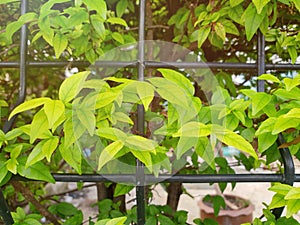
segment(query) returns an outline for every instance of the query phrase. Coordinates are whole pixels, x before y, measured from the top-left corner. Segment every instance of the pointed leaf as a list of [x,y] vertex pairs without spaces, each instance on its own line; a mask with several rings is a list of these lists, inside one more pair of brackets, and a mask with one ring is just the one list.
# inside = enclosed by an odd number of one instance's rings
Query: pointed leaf
[[59,138],[55,136],[51,138],[47,140],[46,139],[42,147],[42,152],[43,154],[46,158],[49,163],[51,159],[51,157],[53,153],[57,147],[59,142]]
[[272,198],[272,200],[269,206],[270,209],[279,208],[285,206],[287,201],[284,199],[284,195],[279,194],[275,194]]
[[45,159],[45,156],[42,150],[42,148],[44,144],[46,141],[47,140],[42,140],[44,141],[39,142],[32,150],[29,155],[26,162],[25,167],[26,168],[30,166],[31,166],[39,161],[41,161],[44,157]]
[[51,129],[55,123],[65,112],[65,107],[61,100],[50,100],[46,102],[44,106],[44,110],[48,120],[49,124],[49,128]]
[[59,149],[62,157],[69,165],[75,169],[77,173],[81,174],[82,173],[81,168],[82,152],[80,148],[76,144],[73,146],[69,146],[71,147],[65,148],[65,147],[61,145]]
[[251,3],[246,10],[244,15],[245,21],[245,27],[247,40],[250,41],[264,19],[265,13],[263,12],[260,14],[258,14],[256,9],[255,6]]
[[148,110],[149,106],[152,101],[154,97],[154,87],[150,84],[147,82],[141,81],[137,81],[136,85],[137,93],[143,104],[146,111]]
[[106,19],[107,9],[106,2],[103,0],[96,0],[98,1],[92,0],[82,0],[82,2],[86,4],[88,6],[89,10],[95,10],[100,14],[103,19]]
[[276,76],[269,74],[264,74],[260,75],[257,79],[260,80],[264,80],[269,81],[280,84],[281,82]]
[[293,187],[287,194],[284,198],[287,200],[294,199],[300,199],[300,187]]
[[53,37],[53,41],[52,41],[55,53],[56,58],[58,59],[62,53],[67,47],[68,43],[68,40],[66,36],[60,33],[58,33]]
[[209,26],[205,26],[207,27],[201,27],[198,31],[198,39],[197,37],[198,43],[198,48],[202,48],[201,47],[207,38],[211,30],[211,27]]
[[211,134],[211,127],[210,125],[206,125],[202,123],[196,122],[191,122],[184,124],[174,135],[173,133],[173,137],[205,137]]
[[83,71],[85,72],[80,72],[76,74],[74,74],[70,77],[65,80],[64,81],[60,87],[59,92],[59,99],[63,101],[65,103],[67,103],[74,99],[79,92],[80,92],[85,80],[90,73],[89,71]]
[[260,111],[271,101],[272,97],[272,96],[266,93],[256,93],[252,98],[252,115],[254,116]]
[[98,164],[98,171],[102,169],[102,168],[107,162],[111,161],[118,152],[123,148],[124,144],[121,140],[119,140],[110,144],[106,147],[104,148],[99,157]]
[[175,83],[179,86],[183,88],[185,91],[186,92],[190,94],[190,95],[194,95],[195,91],[191,81],[181,73],[171,69],[158,69],[158,71],[162,74],[164,78]]
[[93,111],[90,110],[78,109],[76,110],[76,114],[82,124],[88,131],[91,136],[93,136],[95,130],[96,124],[96,119],[94,114]]
[[152,140],[145,138],[141,136],[135,135],[127,137],[126,142],[125,140],[125,145],[129,148],[138,151],[154,151],[156,146],[157,146],[157,143]]
[[275,135],[290,128],[296,128],[300,123],[300,119],[296,118],[286,118],[283,116],[279,116],[281,117],[278,117],[273,129],[272,134]]
[[213,125],[212,129],[212,133],[216,135],[217,139],[227,145],[230,146],[234,147],[244,152],[249,154],[255,158],[256,159],[258,159],[258,157],[256,153],[251,144],[247,141],[241,136],[234,132],[217,125]]
[[267,3],[271,1],[269,0],[252,0],[252,1],[254,4],[257,10],[257,12],[259,15],[262,11],[262,10]]
[[11,113],[8,119],[10,120],[13,116],[21,112],[29,110],[35,108],[44,104],[51,99],[49,98],[44,97],[42,98],[38,98],[27,101],[17,106]]
[[49,167],[45,166],[42,162],[38,162],[26,168],[25,167],[24,163],[22,161],[18,167],[18,172],[20,175],[29,179],[33,179],[37,180],[44,181],[51,183],[55,183],[55,181],[53,177],[50,172]]
[[148,152],[136,150],[131,149],[131,153],[138,159],[147,166],[147,168],[151,171],[149,172],[153,172],[151,170],[153,164],[152,161],[151,154]]
[[49,125],[46,114],[45,113],[44,109],[42,109],[34,116],[30,127],[30,143],[33,143],[37,138],[41,136],[49,130]]

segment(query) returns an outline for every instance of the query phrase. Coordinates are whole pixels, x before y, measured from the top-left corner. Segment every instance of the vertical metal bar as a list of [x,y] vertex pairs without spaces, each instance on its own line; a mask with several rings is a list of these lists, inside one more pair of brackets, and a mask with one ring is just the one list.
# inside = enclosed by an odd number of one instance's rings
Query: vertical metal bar
[[[20,80],[19,93],[16,105],[18,105],[23,102],[24,102],[26,95],[26,76],[27,46],[28,38],[27,29],[27,25],[23,25],[21,28],[20,39],[20,67],[19,65],[20,73],[19,78]],[[13,219],[6,201],[4,197],[1,188],[0,191],[0,214],[3,219],[3,220],[6,225],[10,225],[14,223]],[[3,130],[5,133],[9,131],[12,127],[16,117],[13,117],[11,120],[7,121],[4,125]],[[22,0],[20,5],[21,11],[21,15],[24,15],[27,11],[28,4],[27,0]]]
[[[27,46],[28,38],[27,29],[27,25],[23,25],[21,28],[20,41],[20,64],[19,68],[20,72],[19,81],[20,82],[18,100],[17,98],[16,106],[24,102],[26,95],[26,73],[27,67],[26,69],[27,59]],[[3,130],[6,134],[11,129],[16,118],[16,116],[12,118],[4,124]],[[21,3],[21,15],[25,14],[27,11],[28,4],[27,0],[22,0]]]
[[[265,73],[265,39],[263,35],[260,31],[258,31],[257,38],[257,70],[258,76]],[[258,80],[257,85],[257,91],[259,92],[263,92],[265,91],[264,82],[263,80]]]
[[[284,179],[283,183],[291,185],[293,185],[293,184],[295,177],[295,169],[293,159],[291,154],[288,148],[281,148],[279,149],[283,163],[284,169]],[[259,30],[258,35],[258,45],[257,43],[258,53],[257,65],[258,67],[258,76],[265,73],[266,72],[265,63],[265,41],[264,36]],[[284,207],[280,207],[273,210],[272,213],[274,214],[276,218],[280,217],[284,209]],[[264,81],[259,80],[257,84],[257,88],[258,92],[265,92]],[[285,142],[284,138],[282,134],[279,134],[277,142],[279,146]]]
[[[136,186],[137,208],[137,225],[145,225],[145,180],[144,167],[143,163],[137,160],[136,166],[136,177],[137,181]],[[145,69],[144,60],[145,48],[144,44],[145,36],[145,0],[140,0],[139,4],[139,31],[138,54],[138,80],[143,82],[144,78]],[[139,134],[144,134],[144,109],[143,105],[138,105],[137,118],[137,128]]]
[[10,225],[14,224],[14,223],[13,219],[9,210],[9,208],[3,194],[2,190],[0,188],[0,214],[3,220],[3,221],[6,225]]

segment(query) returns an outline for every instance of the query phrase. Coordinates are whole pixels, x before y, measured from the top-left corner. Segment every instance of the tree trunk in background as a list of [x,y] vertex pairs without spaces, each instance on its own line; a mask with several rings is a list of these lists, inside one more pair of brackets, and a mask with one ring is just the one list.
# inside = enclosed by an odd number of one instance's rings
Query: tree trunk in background
[[172,208],[173,212],[177,211],[178,203],[179,203],[180,195],[183,193],[182,188],[182,183],[177,182],[175,183],[170,183],[167,188],[168,197],[167,198],[167,205],[168,205]]

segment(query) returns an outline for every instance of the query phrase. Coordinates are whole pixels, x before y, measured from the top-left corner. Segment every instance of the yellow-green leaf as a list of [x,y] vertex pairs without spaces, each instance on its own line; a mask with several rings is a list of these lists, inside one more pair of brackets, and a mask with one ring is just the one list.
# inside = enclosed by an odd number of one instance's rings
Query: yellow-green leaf
[[40,98],[38,98],[27,101],[19,105],[14,109],[13,110],[10,114],[9,118],[8,118],[9,120],[15,115],[21,112],[29,110],[35,108],[44,104],[48,101],[50,100],[50,98],[44,97]]
[[57,147],[59,142],[59,138],[57,137],[52,137],[52,138],[45,140],[45,141],[42,147],[42,152],[43,154],[46,158],[49,163],[51,159],[51,157],[53,153]]
[[134,84],[136,84],[137,93],[143,104],[146,111],[148,110],[149,106],[152,101],[154,97],[154,89],[152,85],[147,82],[142,81],[138,81]]
[[257,10],[257,12],[259,15],[262,11],[262,10],[267,3],[271,1],[269,0],[252,0],[252,1],[254,4]]
[[98,171],[102,169],[102,168],[107,162],[111,161],[118,152],[123,148],[124,144],[121,140],[118,140],[110,144],[106,147],[104,148],[99,157],[98,164]]
[[62,53],[67,47],[68,43],[68,40],[66,36],[60,33],[58,33],[53,37],[53,41],[52,41],[55,53],[56,58],[58,59]]
[[30,143],[33,143],[38,137],[42,135],[49,130],[49,125],[46,114],[45,115],[44,108],[37,113],[36,114],[33,118],[30,128]]
[[173,134],[173,137],[205,137],[211,134],[211,125],[206,125],[202,123],[198,122],[189,122],[185,124],[184,124],[177,132]]
[[129,148],[138,151],[154,151],[156,146],[157,146],[157,143],[152,140],[145,138],[141,136],[135,135],[127,137],[126,142],[125,140],[125,145]]
[[87,77],[90,73],[89,71],[83,71],[85,72],[81,72],[74,74],[70,77],[65,80],[64,81],[60,87],[59,90],[59,99],[63,101],[65,103],[67,103],[74,99],[79,92],[80,92]]
[[50,130],[53,126],[57,121],[65,112],[65,107],[62,101],[60,100],[50,100],[46,102],[44,106],[44,110],[48,120]]
[[256,159],[258,159],[258,157],[252,145],[241,136],[236,133],[232,131],[217,125],[212,125],[212,133],[216,136],[218,140],[227,145],[230,146],[234,147],[244,152],[249,154],[255,158]]

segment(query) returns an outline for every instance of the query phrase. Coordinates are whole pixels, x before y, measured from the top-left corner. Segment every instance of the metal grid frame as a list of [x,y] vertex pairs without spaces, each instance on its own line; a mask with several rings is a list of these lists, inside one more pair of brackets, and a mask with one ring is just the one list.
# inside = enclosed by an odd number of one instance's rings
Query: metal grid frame
[[[171,176],[165,175],[161,175],[158,177],[144,174],[143,164],[137,160],[136,167],[136,174],[113,174],[109,175],[93,174],[85,174],[81,175],[73,174],[53,174],[54,179],[58,182],[105,182],[113,180],[121,183],[132,183],[136,184],[137,207],[138,225],[145,225],[145,196],[144,189],[145,183],[170,183],[174,182],[191,183],[200,183],[241,182],[279,182],[292,185],[295,182],[300,182],[300,174],[295,174],[295,166],[291,155],[288,149],[279,149],[284,165],[284,174],[236,174],[230,175],[226,174],[196,175],[175,175]],[[290,70],[300,70],[300,64],[265,64],[265,42],[264,37],[259,31],[257,35],[257,63],[220,63],[210,62],[206,63],[182,62],[159,62],[145,61],[144,57],[145,47],[143,44],[145,37],[145,6],[146,0],[140,0],[139,9],[139,33],[138,60],[131,62],[115,62],[99,61],[95,65],[101,67],[112,67],[116,68],[125,67],[134,67],[138,69],[138,80],[144,81],[144,73],[146,68],[168,68],[172,67],[181,68],[198,68],[225,69],[238,71],[239,70],[247,70],[256,71],[258,76],[262,74],[267,70],[285,71]],[[32,61],[27,61],[27,28],[24,24],[21,29],[20,38],[20,61],[0,62],[0,68],[19,68],[20,74],[20,88],[17,105],[23,102],[26,96],[26,72],[28,67],[65,67],[70,62]],[[0,188],[0,215],[6,225],[13,224],[13,220],[7,204],[2,192]],[[143,134],[144,128],[144,110],[141,105],[138,109],[138,131]],[[16,117],[14,117],[4,124],[3,131],[8,132],[12,127]],[[27,8],[28,0],[21,0],[21,15],[27,13]],[[264,82],[260,80],[257,84],[257,90],[263,92],[264,90]],[[274,215],[279,218],[284,208],[278,208],[273,211]],[[73,66],[89,66],[89,62],[73,62]],[[16,175],[13,179],[24,181],[30,181],[30,180]],[[278,142],[284,143],[283,137],[279,135]]]

